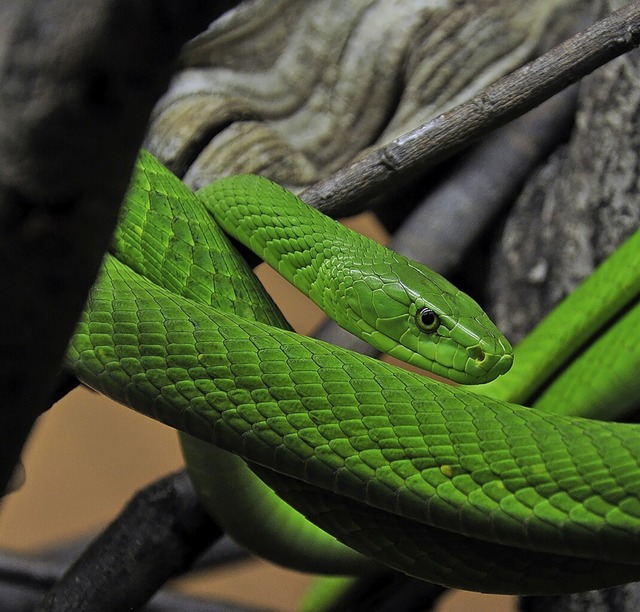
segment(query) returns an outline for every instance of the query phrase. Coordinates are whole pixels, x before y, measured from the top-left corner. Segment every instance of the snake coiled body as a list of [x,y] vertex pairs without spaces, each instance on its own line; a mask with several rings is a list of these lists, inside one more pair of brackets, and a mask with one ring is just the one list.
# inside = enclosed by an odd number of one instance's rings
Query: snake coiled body
[[[84,383],[122,403],[200,439],[235,453],[256,467],[257,472],[302,512],[357,550],[408,573],[442,584],[502,592],[552,592],[610,585],[640,578],[640,434],[635,426],[552,415],[458,389],[280,328],[287,324],[276,314],[255,315],[249,305],[255,292],[263,293],[254,280],[246,280],[241,261],[210,223],[204,203],[211,194],[197,198],[149,156],[143,155],[113,243],[69,347],[66,364]],[[442,343],[457,335],[457,326],[474,334],[476,323],[497,335],[488,344],[511,350],[481,313],[470,317],[475,322],[458,326],[454,313],[443,312],[438,294],[426,304],[442,322]],[[237,190],[246,203],[252,192],[241,178],[218,187],[228,201]],[[391,317],[413,322],[423,304]],[[435,285],[450,290],[446,280]],[[376,297],[374,312],[382,314]],[[467,359],[479,356],[473,348]]]

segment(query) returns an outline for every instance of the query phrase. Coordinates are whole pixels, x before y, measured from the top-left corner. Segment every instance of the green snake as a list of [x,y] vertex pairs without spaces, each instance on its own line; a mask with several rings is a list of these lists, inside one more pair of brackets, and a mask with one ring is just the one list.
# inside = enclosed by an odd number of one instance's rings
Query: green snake
[[[552,414],[547,409],[568,385],[561,377],[551,381],[552,366],[580,353],[570,368],[589,370],[594,359],[601,365],[611,353],[610,335],[630,349],[620,361],[612,385],[603,366],[590,375],[601,405],[617,404],[638,391],[640,232],[636,232],[587,282],[517,348],[514,367],[505,375],[512,363],[511,346],[475,302],[432,271],[343,228],[270,181],[252,176],[229,177],[194,194],[150,155],[142,151],[112,244],[67,351],[66,365],[80,381],[115,400],[184,432],[186,457],[206,504],[236,494],[206,487],[209,474],[225,479],[215,457],[235,471],[226,481],[246,497],[235,513],[236,527],[259,535],[262,526],[298,541],[301,550],[320,540],[321,551],[308,567],[324,560],[333,568],[370,559],[428,581],[475,590],[511,593],[548,593],[598,588],[640,579],[640,434],[635,426]],[[217,224],[255,251],[345,327],[383,351],[470,387],[449,385],[294,333]],[[285,506],[280,497],[298,511],[290,524],[267,526]],[[547,410],[532,410],[516,404],[535,395]],[[279,495],[267,501],[274,510],[264,511],[258,500],[273,488]],[[297,534],[301,523],[309,525],[309,537]],[[263,493],[248,491],[253,478]],[[595,333],[597,337],[587,350],[584,342]],[[571,381],[581,377],[580,371],[567,375]]]

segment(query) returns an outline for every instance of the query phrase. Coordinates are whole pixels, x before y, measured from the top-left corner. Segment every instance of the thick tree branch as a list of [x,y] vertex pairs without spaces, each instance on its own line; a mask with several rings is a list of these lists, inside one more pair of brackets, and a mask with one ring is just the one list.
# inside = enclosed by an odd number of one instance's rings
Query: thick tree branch
[[5,293],[0,305],[0,334],[3,344],[0,363],[0,490],[4,489],[33,421],[48,405],[57,369],[107,244],[153,104],[167,86],[175,59],[183,43],[208,25],[210,21],[234,2],[201,0],[140,2],[97,0],[91,2],[76,0],[9,0],[0,4],[0,247],[0,283]]
[[[22,612],[32,609],[63,574],[66,568],[62,563],[26,557],[16,554],[0,552],[0,600],[4,612]],[[245,606],[239,607],[227,601],[217,601],[189,596],[173,592],[169,589],[162,589],[142,608],[143,612],[216,612],[249,612]]]

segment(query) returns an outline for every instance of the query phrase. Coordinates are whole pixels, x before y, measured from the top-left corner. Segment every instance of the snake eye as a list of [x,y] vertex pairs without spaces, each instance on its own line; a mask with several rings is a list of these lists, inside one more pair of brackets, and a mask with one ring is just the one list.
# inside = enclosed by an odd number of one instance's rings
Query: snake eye
[[434,332],[440,326],[440,319],[435,312],[428,308],[422,308],[416,315],[416,323],[419,329],[428,333]]

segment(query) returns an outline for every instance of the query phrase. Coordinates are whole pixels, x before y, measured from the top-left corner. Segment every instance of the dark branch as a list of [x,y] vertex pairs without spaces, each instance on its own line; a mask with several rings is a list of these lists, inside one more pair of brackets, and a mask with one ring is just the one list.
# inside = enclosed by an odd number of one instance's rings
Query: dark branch
[[[249,553],[227,537],[223,537],[215,542],[212,546],[199,556],[192,567],[193,571],[210,570],[247,560]],[[57,572],[59,576],[79,557],[95,538],[87,536],[65,542],[53,548],[40,552],[37,557],[32,558],[45,564],[49,563],[52,567],[51,572],[55,574],[56,568],[64,568]],[[2,566],[0,562],[0,578],[2,575]]]
[[222,533],[205,512],[185,472],[180,472],[159,481],[136,495],[116,520],[94,541],[35,609],[41,612],[90,611],[99,609],[103,612],[140,609],[167,580],[181,574],[191,568],[196,560]]
[[57,370],[112,231],[152,106],[168,85],[175,59],[185,41],[206,27],[212,19],[235,3],[192,0],[178,3],[167,0],[139,2],[104,0],[6,0],[0,4],[0,241],[0,283],[6,296],[0,303],[0,336],[3,344],[0,367],[0,492],[5,488],[26,437],[37,415],[47,408]]
[[[47,592],[63,574],[67,564],[8,553],[0,553],[0,600],[3,612],[20,612],[33,609]],[[191,597],[164,589],[159,592],[142,608],[143,612],[216,612],[248,612],[246,606],[238,607],[229,602]]]

